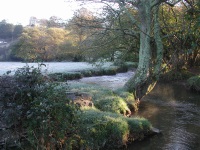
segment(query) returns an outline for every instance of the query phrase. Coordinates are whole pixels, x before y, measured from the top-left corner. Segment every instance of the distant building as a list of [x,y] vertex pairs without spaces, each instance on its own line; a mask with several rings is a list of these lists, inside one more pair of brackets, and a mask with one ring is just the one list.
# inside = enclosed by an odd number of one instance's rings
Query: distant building
[[35,17],[31,16],[33,17],[30,17],[29,24],[29,26],[38,26],[39,24],[39,20]]

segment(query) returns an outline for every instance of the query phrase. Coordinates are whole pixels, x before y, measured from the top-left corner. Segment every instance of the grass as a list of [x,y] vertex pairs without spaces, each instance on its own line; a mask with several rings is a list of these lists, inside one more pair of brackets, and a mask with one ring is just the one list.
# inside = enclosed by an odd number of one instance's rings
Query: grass
[[115,75],[120,72],[126,72],[131,68],[135,68],[137,65],[137,63],[125,63],[124,65],[118,66],[109,66],[99,67],[91,69],[87,69],[89,68],[79,70],[73,71],[68,70],[67,72],[63,72],[49,73],[49,76],[52,80],[57,81],[63,81],[79,79],[83,77],[99,76],[106,75]]
[[92,97],[94,105],[94,106],[100,110],[105,111],[113,112],[118,114],[129,115],[130,115],[131,111],[129,110],[136,111],[137,109],[137,107],[136,102],[133,95],[129,93],[122,90],[115,92],[109,89],[101,87],[97,85],[92,85],[81,83],[74,83],[69,85],[71,93],[72,92],[84,92],[89,93]]
[[99,109],[103,111],[107,111],[115,113],[122,114],[126,116],[126,115],[130,115],[131,113],[130,109],[129,109],[127,104],[121,97],[113,95],[114,96],[110,96],[104,97],[103,98],[98,100],[95,102],[95,106]]
[[81,126],[80,135],[80,136],[82,140],[82,148],[87,149],[102,149],[100,148],[109,149],[115,149],[123,146],[127,144],[128,142],[144,138],[145,136],[151,132],[151,125],[146,119],[142,118],[128,118],[118,114],[109,112],[104,112],[94,108],[90,108],[86,107],[88,108],[83,108],[83,113],[80,114],[80,118],[79,125]]

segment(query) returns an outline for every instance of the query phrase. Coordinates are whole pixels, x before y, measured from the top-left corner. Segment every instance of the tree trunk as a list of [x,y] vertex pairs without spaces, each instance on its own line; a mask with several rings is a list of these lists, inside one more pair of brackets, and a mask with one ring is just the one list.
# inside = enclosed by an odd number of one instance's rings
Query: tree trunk
[[[131,77],[125,85],[125,89],[126,89],[134,94],[136,99],[140,99],[151,91],[154,87],[159,76],[160,68],[162,60],[162,53],[163,49],[162,42],[160,36],[160,32],[158,20],[158,9],[159,5],[155,7],[154,6],[155,11],[152,11],[151,5],[151,1],[149,0],[141,0],[139,5],[138,6],[139,15],[140,19],[140,39],[139,60],[139,64],[135,74],[133,77]],[[151,35],[154,34],[153,39],[154,39],[156,48],[155,49],[151,49]],[[154,32],[152,33],[151,32],[152,22],[154,27]],[[156,56],[154,62],[153,60],[153,56],[155,55]],[[152,19],[153,17],[154,21],[153,23]],[[152,18],[152,13],[154,14]],[[152,53],[156,53],[153,55]]]

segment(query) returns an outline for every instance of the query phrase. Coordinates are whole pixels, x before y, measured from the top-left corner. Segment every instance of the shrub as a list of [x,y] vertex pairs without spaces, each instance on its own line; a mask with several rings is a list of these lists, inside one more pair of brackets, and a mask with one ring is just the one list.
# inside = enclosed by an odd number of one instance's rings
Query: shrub
[[161,74],[160,79],[162,81],[175,81],[182,80],[186,80],[193,76],[193,74],[185,70],[175,71],[177,70],[172,70],[163,74]]
[[[77,130],[74,125],[76,121],[76,113],[78,110],[78,108],[72,104],[70,102],[66,97],[66,91],[68,88],[68,86],[56,83],[52,83],[46,80],[42,74],[39,67],[35,68],[26,66],[17,70],[13,78],[16,83],[11,86],[15,86],[11,98],[9,98],[11,103],[16,104],[15,108],[20,115],[18,119],[18,123],[17,127],[27,133],[27,137],[26,146],[28,145],[32,148],[37,149],[50,149],[63,148],[70,145]],[[6,94],[10,96],[10,94]]]
[[190,89],[193,90],[200,92],[200,75],[196,75],[198,76],[194,76],[188,79],[187,82],[186,86]]
[[106,75],[115,75],[117,73],[117,69],[115,68],[111,68],[107,69],[103,69],[103,74]]
[[54,81],[60,81],[63,82],[61,81],[73,80],[82,78],[83,76],[81,73],[77,72],[70,72],[68,73],[57,73],[49,74],[49,77]]

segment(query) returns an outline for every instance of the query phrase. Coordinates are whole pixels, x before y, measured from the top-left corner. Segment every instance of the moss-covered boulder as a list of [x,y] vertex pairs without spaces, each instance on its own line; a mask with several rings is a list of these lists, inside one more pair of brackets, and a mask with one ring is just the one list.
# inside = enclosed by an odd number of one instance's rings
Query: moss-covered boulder
[[196,75],[198,76],[194,76],[190,78],[187,80],[187,84],[186,85],[188,89],[194,90],[200,92],[200,75]]
[[122,114],[125,116],[130,116],[131,114],[131,112],[127,104],[121,97],[115,96],[109,96],[107,97],[102,98],[104,99],[97,100],[95,104],[96,104],[95,106],[99,109],[103,111],[107,111],[115,113]]
[[94,149],[92,150],[104,148],[105,149],[114,149],[127,145],[128,143],[133,141],[142,139],[149,135],[153,133],[152,130],[152,126],[149,121],[143,118],[128,118],[118,114],[109,112],[104,112],[97,109],[91,108],[85,108],[81,114],[80,113],[80,118],[79,125],[81,126],[79,136],[80,134],[81,143],[81,147],[84,149]]

